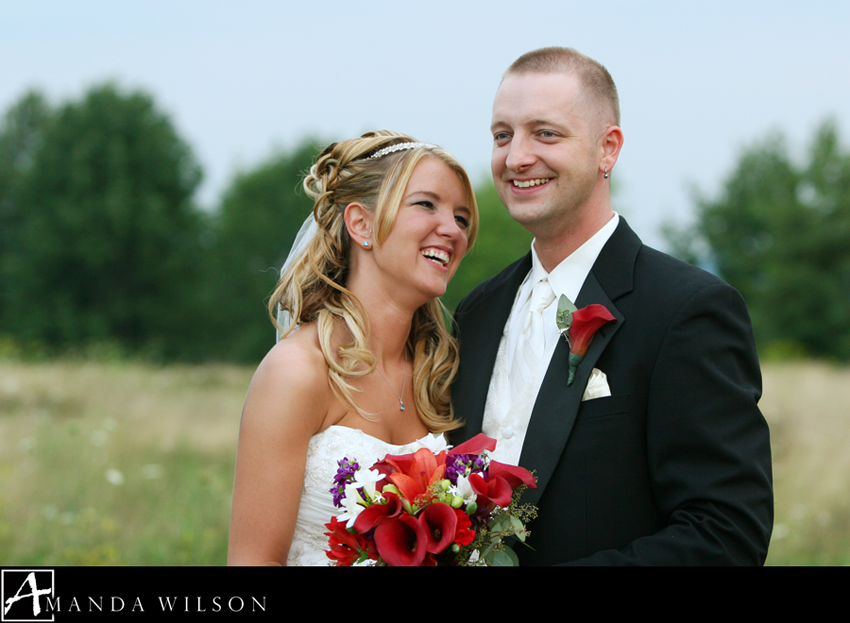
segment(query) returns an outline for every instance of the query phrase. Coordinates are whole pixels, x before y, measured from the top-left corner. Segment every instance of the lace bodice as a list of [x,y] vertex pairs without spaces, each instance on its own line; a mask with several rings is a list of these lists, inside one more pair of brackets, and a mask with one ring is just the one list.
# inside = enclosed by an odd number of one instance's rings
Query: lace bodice
[[327,541],[325,524],[334,516],[339,515],[342,511],[334,506],[330,490],[338,467],[337,462],[344,458],[355,459],[362,465],[369,465],[381,459],[387,454],[407,454],[425,446],[434,447],[430,441],[440,435],[430,435],[413,443],[402,445],[389,444],[357,429],[341,426],[333,426],[312,437],[308,446],[305,476],[296,523],[296,527],[287,562],[288,566],[325,566],[332,563],[325,554]]

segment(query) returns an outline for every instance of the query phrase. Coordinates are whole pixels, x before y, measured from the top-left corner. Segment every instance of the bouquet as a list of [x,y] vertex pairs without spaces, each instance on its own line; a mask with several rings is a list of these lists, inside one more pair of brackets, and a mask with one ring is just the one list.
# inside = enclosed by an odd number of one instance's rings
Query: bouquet
[[367,469],[347,457],[338,462],[339,468],[331,490],[335,505],[344,511],[327,524],[329,541],[328,557],[339,567],[362,563],[385,566],[508,566],[517,564],[516,554],[504,543],[509,536],[524,543],[528,533],[525,524],[536,516],[536,508],[519,504],[519,497],[526,487],[536,488],[535,478],[528,470],[490,460],[487,454],[495,449],[496,440],[480,434],[461,445],[436,452],[426,447],[406,455],[388,455]]

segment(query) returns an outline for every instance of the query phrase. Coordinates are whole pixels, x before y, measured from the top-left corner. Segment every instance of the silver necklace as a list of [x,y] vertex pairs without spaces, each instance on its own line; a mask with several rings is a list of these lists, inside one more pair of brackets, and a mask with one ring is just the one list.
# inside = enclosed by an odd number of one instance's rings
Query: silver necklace
[[[392,386],[383,374],[378,366],[376,364],[376,369],[385,382],[398,399],[399,403],[399,409],[402,411],[406,410],[402,397],[404,393],[404,391],[406,380],[406,372],[403,376],[403,382],[401,391],[401,395],[395,392],[394,388]],[[405,351],[405,364],[407,363],[406,350]]]

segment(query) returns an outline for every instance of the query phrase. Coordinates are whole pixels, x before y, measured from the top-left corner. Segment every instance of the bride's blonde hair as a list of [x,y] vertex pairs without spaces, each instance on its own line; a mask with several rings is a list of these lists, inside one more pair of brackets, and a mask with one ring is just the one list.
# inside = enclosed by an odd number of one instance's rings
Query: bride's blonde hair
[[[328,366],[331,389],[341,401],[365,417],[370,417],[356,403],[350,379],[367,375],[374,370],[378,361],[367,345],[369,324],[359,300],[346,288],[349,267],[351,242],[344,220],[344,210],[349,203],[358,202],[374,213],[376,244],[382,244],[392,230],[405,189],[415,167],[423,157],[436,157],[450,167],[461,179],[471,216],[467,234],[470,249],[478,231],[478,209],[473,189],[466,172],[452,155],[440,147],[427,145],[397,151],[374,158],[369,157],[388,146],[418,141],[408,135],[389,131],[374,131],[353,139],[331,144],[320,153],[303,182],[304,189],[314,200],[313,214],[319,229],[305,249],[283,273],[270,299],[268,312],[283,338],[301,324],[316,321],[321,349]],[[456,429],[460,424],[454,419],[449,390],[457,369],[458,348],[446,325],[446,310],[436,297],[415,311],[407,346],[413,355],[414,395],[419,416],[433,433]],[[343,321],[352,340],[333,352],[331,339],[337,321]],[[281,326],[275,317],[280,309],[288,313],[288,326]]]

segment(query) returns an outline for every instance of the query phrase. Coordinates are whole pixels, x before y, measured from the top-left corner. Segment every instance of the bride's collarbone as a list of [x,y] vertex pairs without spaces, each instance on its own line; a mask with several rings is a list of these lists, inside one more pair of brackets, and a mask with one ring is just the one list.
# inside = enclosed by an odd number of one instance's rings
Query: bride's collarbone
[[354,390],[351,394],[352,399],[363,412],[363,415],[347,404],[332,392],[328,409],[319,433],[332,426],[341,426],[360,430],[366,434],[393,445],[403,445],[421,439],[430,432],[419,416],[415,403],[412,370],[403,373],[403,368],[388,367],[383,373],[377,368],[366,376],[349,379],[348,383]]

